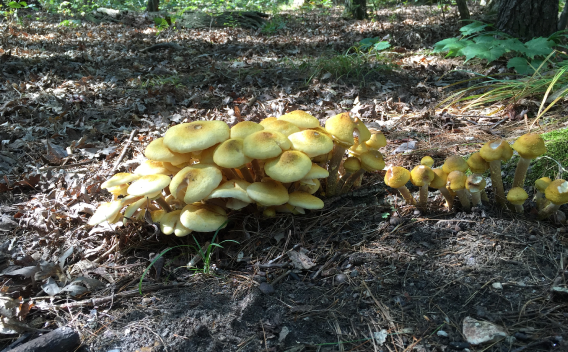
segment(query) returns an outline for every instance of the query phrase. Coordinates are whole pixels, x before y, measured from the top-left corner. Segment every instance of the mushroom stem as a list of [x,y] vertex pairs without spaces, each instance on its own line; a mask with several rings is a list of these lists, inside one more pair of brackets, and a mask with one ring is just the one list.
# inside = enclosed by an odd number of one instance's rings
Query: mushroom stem
[[478,192],[470,192],[472,197],[472,205],[474,206],[478,206],[482,205],[481,199],[481,195],[482,191]]
[[160,195],[159,197],[154,200],[162,207],[162,209],[169,213],[170,212],[172,211],[171,207],[169,205],[166,201],[163,196]]
[[416,205],[416,202],[409,191],[406,186],[404,186],[397,188],[397,189],[405,200],[408,205]]
[[340,194],[344,193],[343,191],[343,187],[351,176],[354,174],[351,172],[346,171],[344,175],[338,180],[337,189],[338,189]]
[[514,208],[517,213],[523,213],[524,211],[523,205],[517,204],[516,205],[515,203]]
[[560,204],[559,204],[550,203],[543,209],[539,211],[538,216],[539,219],[542,220],[546,219],[560,209]]
[[425,184],[420,187],[419,196],[418,208],[426,208],[428,196],[428,188],[429,184]]
[[345,182],[341,189],[341,194],[348,193],[353,186],[357,179],[358,179],[363,175],[365,171],[364,169],[361,169],[351,175],[350,176]]
[[514,180],[512,185],[513,189],[515,187],[523,187],[526,175],[531,159],[525,159],[527,158],[520,157],[515,173]]
[[453,206],[453,202],[454,198],[451,195],[449,191],[446,187],[443,187],[439,189],[440,192],[444,197],[446,201],[446,204],[449,210],[451,210]]
[[506,206],[506,198],[503,186],[502,178],[501,173],[501,160],[495,160],[490,162],[490,173],[492,182],[492,186],[495,194],[495,199],[498,205],[503,208]]
[[329,162],[328,169],[329,175],[327,179],[326,188],[326,197],[330,197],[335,195],[338,181],[338,172],[341,161],[346,149],[345,147],[339,144],[335,144],[333,149],[332,156]]
[[458,194],[458,200],[459,198],[461,204],[465,211],[469,212],[471,210],[471,206],[467,193],[468,192],[464,189],[458,189],[460,190],[456,190],[457,196]]
[[481,193],[481,200],[485,202],[490,202],[490,201],[485,190],[482,190]]
[[251,162],[254,174],[254,179],[256,182],[260,182],[263,176],[263,172],[259,164],[257,159],[253,159]]
[[255,182],[253,176],[248,168],[249,167],[244,166],[240,168],[239,169],[239,170],[247,182],[251,183]]
[[235,173],[233,169],[231,169],[225,168],[227,169],[222,169],[222,172],[228,180],[235,179],[240,179],[240,177]]
[[535,196],[536,200],[537,208],[539,211],[543,209],[548,203],[548,201],[545,197],[544,193],[538,190]]

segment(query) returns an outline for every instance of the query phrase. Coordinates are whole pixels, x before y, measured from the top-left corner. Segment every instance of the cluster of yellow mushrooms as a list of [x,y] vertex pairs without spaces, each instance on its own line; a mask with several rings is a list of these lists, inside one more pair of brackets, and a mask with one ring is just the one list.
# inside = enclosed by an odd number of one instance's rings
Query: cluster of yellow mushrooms
[[[517,212],[523,212],[523,204],[528,198],[528,194],[523,188],[530,161],[542,155],[546,152],[544,141],[540,135],[528,133],[518,138],[512,146],[504,140],[496,140],[488,142],[477,152],[473,154],[466,160],[460,156],[449,156],[441,167],[432,169],[434,161],[431,157],[427,156],[422,159],[420,165],[409,171],[401,167],[395,167],[389,168],[385,177],[385,183],[389,186],[398,190],[409,205],[413,204],[423,209],[426,205],[428,194],[428,187],[438,189],[446,200],[446,204],[451,210],[456,194],[464,210],[469,211],[472,205],[477,206],[482,205],[482,200],[489,201],[485,192],[486,181],[483,175],[489,169],[496,203],[501,207],[508,207]],[[552,180],[546,176],[535,182],[536,200],[540,218],[546,218],[556,213],[562,204],[568,203],[568,182],[562,179]],[[501,163],[510,160],[513,155],[513,150],[517,151],[520,157],[515,173],[512,188],[505,194],[501,173]],[[420,187],[419,199],[418,204],[404,185],[410,180],[415,186]]]
[[[360,185],[364,173],[385,169],[385,163],[379,149],[387,144],[381,131],[369,130],[361,120],[342,113],[328,119],[324,129],[314,116],[299,110],[277,117],[268,117],[259,123],[244,121],[230,127],[223,121],[198,121],[176,125],[168,129],[163,137],[153,140],[145,150],[146,161],[131,173],[118,173],[101,185],[113,195],[113,201],[101,204],[89,221],[92,226],[105,222],[112,223],[144,218],[160,225],[162,233],[185,236],[193,231],[204,232],[215,231],[227,223],[227,212],[247,208],[262,211],[265,216],[274,216],[276,212],[305,213],[305,209],[322,209],[324,202],[313,194],[317,192],[328,197],[342,194]],[[431,169],[433,158],[427,157],[411,172],[401,167],[388,167],[384,183],[398,190],[408,203],[423,208],[427,205],[428,187],[439,189],[451,209],[456,192],[464,210],[470,210],[470,196],[475,206],[484,198],[485,179],[480,175],[490,168],[497,203],[504,206],[507,199],[519,212],[528,196],[522,188],[529,161],[546,152],[540,135],[530,134],[520,137],[512,147],[521,155],[513,187],[505,198],[500,169],[501,162],[511,158],[513,151],[507,142],[491,141],[466,161],[458,156],[449,157],[441,168]],[[541,179],[536,183],[541,217],[549,216],[568,200],[568,181]],[[405,185],[409,180],[421,189],[417,204]],[[471,175],[464,174],[469,168]]]
[[[239,210],[253,204],[255,210],[260,208],[266,216],[274,216],[275,212],[305,213],[305,209],[322,209],[324,202],[314,195],[324,182],[326,196],[337,195],[348,191],[360,182],[364,172],[382,170],[385,165],[379,149],[387,144],[384,135],[378,131],[371,132],[360,120],[350,117],[348,113],[339,114],[327,120],[324,129],[317,118],[303,111],[294,111],[276,118],[270,116],[259,123],[244,121],[230,127],[223,121],[198,121],[176,125],[168,129],[163,137],[152,141],[144,152],[148,159],[131,173],[118,173],[100,186],[113,194],[114,201],[101,204],[89,221],[89,225],[96,225],[106,221],[110,223],[148,217],[155,223],[159,223],[163,233],[184,236],[194,231],[204,232],[215,231],[227,221],[227,211]],[[343,160],[344,173],[339,178],[339,171],[347,147],[351,156]]]

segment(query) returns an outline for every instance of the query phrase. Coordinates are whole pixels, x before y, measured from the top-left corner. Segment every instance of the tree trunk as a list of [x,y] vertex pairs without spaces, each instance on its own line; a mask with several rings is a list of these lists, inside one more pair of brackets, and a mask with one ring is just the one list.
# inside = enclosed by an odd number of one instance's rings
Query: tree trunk
[[147,3],[147,7],[146,11],[149,12],[158,12],[159,10],[159,0],[148,0]]
[[559,0],[541,0],[537,1],[531,0],[500,0],[499,5],[498,18],[496,26],[499,30],[519,38],[525,39],[529,39],[537,37],[548,37],[557,30]]
[[202,12],[196,11],[198,12],[186,12],[176,20],[176,25],[185,28],[209,28],[214,27],[218,28],[223,27],[239,27],[253,29],[259,29],[266,21],[267,15],[261,12],[249,11],[244,12],[234,11],[229,11],[212,15]]
[[461,21],[470,19],[470,13],[467,4],[466,0],[456,0],[456,1],[460,15]]
[[566,29],[568,22],[568,3],[566,4],[565,4],[562,12],[559,19],[558,26],[558,31]]
[[344,16],[350,18],[356,19],[358,20],[362,20],[366,18],[366,0],[345,0],[345,9]]

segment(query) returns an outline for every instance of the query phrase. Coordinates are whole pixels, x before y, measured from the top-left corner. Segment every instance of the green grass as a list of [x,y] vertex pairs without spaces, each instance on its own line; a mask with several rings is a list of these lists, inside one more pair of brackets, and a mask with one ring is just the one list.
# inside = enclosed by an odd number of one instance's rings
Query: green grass
[[[539,178],[546,176],[550,177],[553,180],[560,171],[560,178],[566,179],[568,176],[566,169],[568,169],[568,128],[557,130],[542,134],[547,150],[546,157],[541,157],[533,163],[528,173],[527,178],[532,183]],[[559,170],[559,164],[560,164],[563,169]]]

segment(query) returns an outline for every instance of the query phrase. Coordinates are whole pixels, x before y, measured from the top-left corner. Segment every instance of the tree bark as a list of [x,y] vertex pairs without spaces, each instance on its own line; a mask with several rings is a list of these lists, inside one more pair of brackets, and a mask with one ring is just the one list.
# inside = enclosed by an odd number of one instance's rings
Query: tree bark
[[566,4],[565,4],[562,12],[559,19],[558,26],[558,31],[566,29],[568,22],[568,3]]
[[470,13],[467,4],[466,0],[456,0],[456,1],[460,15],[461,21],[470,19]]
[[513,36],[524,39],[529,39],[537,37],[548,37],[557,30],[559,0],[541,0],[537,1],[531,0],[501,0],[499,4],[498,19],[496,25],[498,29]]
[[148,0],[147,3],[147,7],[146,11],[149,12],[158,12],[159,10],[159,0]]
[[367,8],[366,4],[366,0],[345,0],[345,9],[344,16],[350,18],[356,19],[358,20],[362,20],[366,18],[366,12]]

